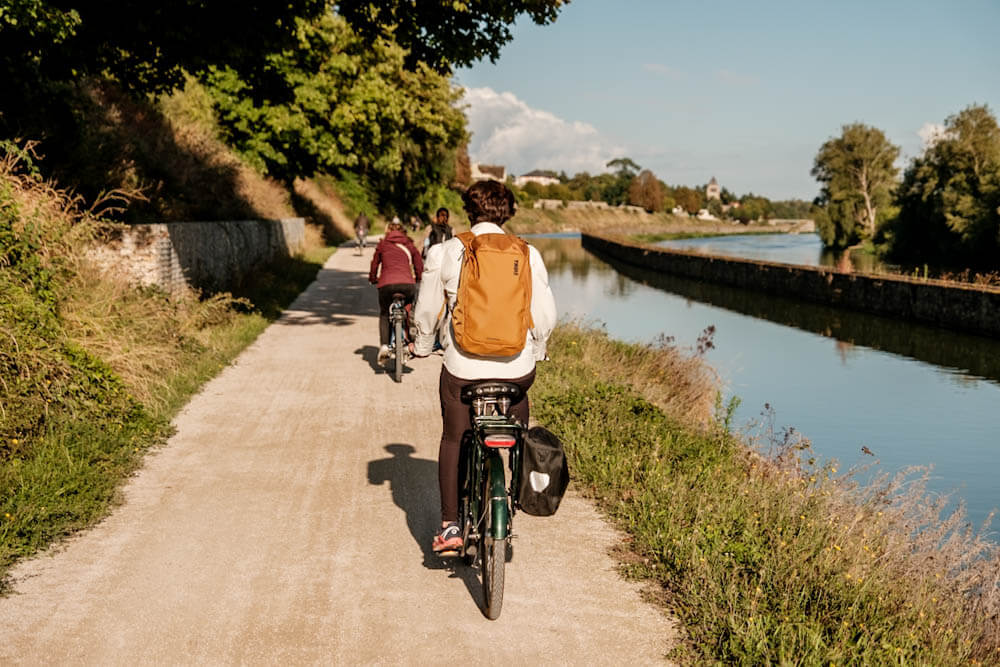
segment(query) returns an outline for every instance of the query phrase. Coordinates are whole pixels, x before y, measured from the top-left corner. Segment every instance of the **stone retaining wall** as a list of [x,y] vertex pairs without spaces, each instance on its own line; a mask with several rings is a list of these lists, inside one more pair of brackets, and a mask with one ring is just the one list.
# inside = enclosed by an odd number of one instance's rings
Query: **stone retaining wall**
[[305,231],[303,218],[264,221],[186,222],[124,225],[115,229],[106,240],[95,247],[90,256],[97,262],[108,269],[124,275],[132,282],[147,285],[156,285],[171,293],[188,286],[211,292],[227,290],[239,285],[251,271],[274,260],[303,252]]
[[1000,338],[1000,289],[888,275],[840,272],[829,268],[801,266],[716,256],[664,248],[654,248],[598,235],[582,234],[583,248],[623,262],[648,269],[705,281],[804,299],[816,302]]

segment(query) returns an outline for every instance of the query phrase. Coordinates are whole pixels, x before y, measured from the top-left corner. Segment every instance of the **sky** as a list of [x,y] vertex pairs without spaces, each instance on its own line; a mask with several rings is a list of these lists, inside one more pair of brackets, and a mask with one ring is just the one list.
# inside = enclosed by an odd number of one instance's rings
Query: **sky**
[[737,195],[752,192],[776,199],[815,197],[819,186],[809,174],[818,148],[848,123],[862,122],[881,129],[902,151],[901,168],[922,151],[923,140],[949,116],[972,104],[988,104],[995,115],[1000,111],[1000,0],[765,1],[571,0],[554,23],[543,27],[521,19],[495,65],[487,60],[456,72],[456,82],[467,89],[464,100],[472,134],[469,149],[473,161],[504,165],[515,175],[537,169],[601,172],[612,157],[628,156],[669,184],[702,185],[713,176]]

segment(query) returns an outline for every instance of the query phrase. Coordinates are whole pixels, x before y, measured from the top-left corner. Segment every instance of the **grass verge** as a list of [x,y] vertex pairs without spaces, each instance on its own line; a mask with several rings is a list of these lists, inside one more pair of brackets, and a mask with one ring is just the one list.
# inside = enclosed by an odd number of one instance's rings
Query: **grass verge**
[[[931,499],[912,476],[884,477],[862,488],[830,463],[820,466],[808,458],[807,444],[787,433],[775,436],[776,448],[769,457],[760,454],[728,430],[725,410],[708,427],[695,426],[700,410],[649,399],[685,379],[668,374],[644,387],[634,379],[645,373],[645,365],[615,369],[621,358],[677,357],[678,350],[614,343],[603,333],[572,326],[558,328],[550,343],[551,364],[541,364],[533,395],[533,417],[559,434],[566,445],[576,483],[629,535],[631,551],[623,566],[626,574],[655,583],[657,598],[681,619],[688,639],[677,657],[686,662],[720,662],[748,664],[961,664],[998,662],[998,589],[1000,563],[997,546],[967,528],[960,513],[940,518],[945,499]],[[669,359],[658,366],[683,372],[691,367]]]
[[332,248],[314,248],[306,257],[291,259],[257,273],[254,284],[237,297],[223,294],[201,299],[192,293],[171,299],[157,290],[132,287],[87,265],[82,252],[100,225],[69,196],[40,181],[24,164],[24,155],[0,158],[0,580],[14,562],[107,515],[123,480],[140,465],[144,452],[167,438],[170,419],[197,389],[226,365],[272,321],[289,302],[311,282]]

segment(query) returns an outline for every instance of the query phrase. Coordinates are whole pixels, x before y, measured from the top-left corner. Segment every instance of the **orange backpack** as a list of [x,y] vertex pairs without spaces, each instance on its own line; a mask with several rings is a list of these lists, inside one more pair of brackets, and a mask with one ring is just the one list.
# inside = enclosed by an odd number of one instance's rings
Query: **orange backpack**
[[472,355],[491,357],[510,357],[519,354],[524,348],[528,331],[533,325],[530,308],[532,292],[528,245],[517,236],[505,234],[485,234],[477,236],[470,232],[455,235],[465,247],[455,306],[452,313],[452,324],[455,343],[465,352]]

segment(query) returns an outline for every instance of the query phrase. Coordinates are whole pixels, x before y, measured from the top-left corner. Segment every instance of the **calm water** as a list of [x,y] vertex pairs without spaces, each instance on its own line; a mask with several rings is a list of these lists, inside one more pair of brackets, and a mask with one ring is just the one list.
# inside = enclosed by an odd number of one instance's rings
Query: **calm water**
[[818,234],[766,234],[762,235],[738,235],[664,241],[657,244],[665,247],[697,251],[707,254],[720,255],[811,266],[824,266],[861,271],[873,271],[884,266],[872,256],[858,252],[836,252],[824,249]]
[[[579,238],[531,238],[544,256],[561,314],[605,323],[612,336],[631,341],[652,341],[662,334],[674,337],[679,344],[693,347],[699,333],[709,325],[716,325],[715,348],[706,355],[726,382],[725,394],[742,399],[736,420],[740,425],[759,418],[765,402],[776,410],[776,427],[791,426],[808,436],[819,456],[838,459],[844,467],[873,461],[859,451],[863,445],[873,450],[885,470],[895,471],[911,465],[933,465],[932,489],[953,493],[967,502],[969,518],[978,525],[1000,500],[1000,342],[882,318],[666,276],[600,260],[582,248]],[[799,258],[816,257],[806,252],[810,236],[793,237],[741,237],[741,245],[757,240],[771,254],[776,244],[788,243]]]

